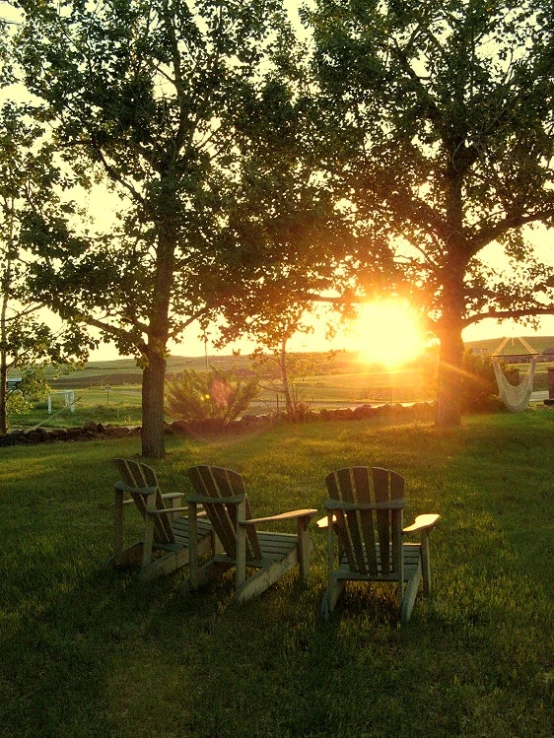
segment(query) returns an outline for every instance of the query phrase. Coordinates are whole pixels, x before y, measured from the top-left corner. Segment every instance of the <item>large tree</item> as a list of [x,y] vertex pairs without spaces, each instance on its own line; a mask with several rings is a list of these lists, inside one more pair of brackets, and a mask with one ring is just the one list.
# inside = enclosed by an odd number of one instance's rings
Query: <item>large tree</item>
[[[143,368],[142,406],[143,410],[142,453],[156,458],[164,454],[163,421],[165,363],[168,341],[178,339],[186,327],[198,319],[206,319],[222,293],[233,288],[233,270],[241,264],[241,250],[227,226],[229,207],[234,200],[238,165],[252,117],[260,117],[272,98],[264,93],[270,53],[286,54],[286,48],[279,44],[285,24],[280,0],[227,0],[99,0],[91,4],[80,0],[19,0],[26,17],[19,44],[28,90],[44,103],[40,116],[51,123],[54,140],[70,165],[86,179],[91,171],[104,174],[110,189],[122,199],[121,211],[107,238],[98,239],[83,256],[43,272],[43,291],[60,314],[95,325],[123,351],[133,351]],[[63,287],[64,300],[57,299],[58,285]]]
[[44,265],[81,252],[87,243],[74,235],[68,221],[77,213],[76,205],[65,197],[64,191],[70,184],[56,160],[52,144],[45,136],[43,127],[33,122],[27,106],[7,100],[0,107],[0,436],[6,434],[8,427],[7,401],[9,396],[8,371],[28,372],[30,365],[53,362],[59,365],[85,358],[92,343],[76,324],[57,324],[44,312],[45,304],[35,297],[34,281]]
[[[387,240],[392,260],[391,287],[414,298],[428,315],[441,344],[437,422],[442,427],[460,422],[460,374],[463,346],[462,329],[484,318],[519,318],[553,312],[552,298],[553,272],[534,253],[528,230],[537,223],[551,227],[554,216],[554,4],[539,0],[445,0],[425,2],[409,0],[315,0],[303,18],[313,33],[312,72],[315,90],[313,152],[323,169],[335,179],[337,195],[353,205],[360,223],[371,224],[377,237]],[[377,286],[365,269],[373,264],[373,252],[358,249],[352,253],[363,285],[370,294]],[[501,248],[508,267],[491,268],[487,261],[487,247],[495,244]]]

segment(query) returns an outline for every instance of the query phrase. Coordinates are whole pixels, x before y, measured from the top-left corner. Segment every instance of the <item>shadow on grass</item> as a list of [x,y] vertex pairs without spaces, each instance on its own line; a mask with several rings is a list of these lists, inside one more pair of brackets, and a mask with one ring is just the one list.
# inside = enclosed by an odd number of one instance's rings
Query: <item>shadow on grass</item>
[[[462,717],[471,725],[491,675],[490,629],[476,623],[471,626],[449,621],[450,610],[418,602],[410,627],[398,629],[397,605],[391,588],[352,586],[327,624],[319,620],[318,611],[324,585],[320,571],[310,576],[310,588],[300,586],[292,573],[258,599],[240,607],[232,602],[232,580],[228,580],[186,597],[179,593],[180,574],[152,583],[141,583],[134,572],[88,571],[81,561],[71,582],[35,581],[32,605],[26,604],[4,645],[2,671],[6,696],[0,709],[4,736],[196,736],[204,738],[254,736],[408,736],[423,730],[432,719],[436,736],[463,735]],[[497,680],[496,689],[512,691],[512,676]]]
[[[350,587],[327,625],[318,619],[325,584],[325,539],[315,531],[314,563],[306,590],[298,585],[292,572],[257,599],[240,607],[232,603],[231,579],[186,597],[179,594],[182,572],[151,583],[140,583],[134,571],[119,573],[100,569],[112,531],[110,490],[114,474],[105,460],[116,454],[112,447],[87,446],[88,458],[76,456],[68,469],[50,453],[39,452],[28,479],[12,478],[3,499],[10,517],[2,550],[1,589],[0,735],[12,738],[137,738],[141,736],[172,738],[331,738],[401,738],[425,733],[435,737],[546,738],[551,732],[553,641],[551,541],[552,470],[545,427],[535,418],[519,420],[499,418],[438,439],[428,430],[374,431],[373,426],[343,427],[340,443],[322,431],[296,429],[281,457],[282,436],[275,432],[257,446],[210,448],[214,463],[244,464],[251,477],[260,513],[282,499],[285,473],[294,481],[291,494],[325,498],[322,483],[327,468],[366,459],[394,467],[409,477],[410,508],[414,513],[436,511],[443,517],[431,540],[435,594],[433,605],[418,600],[409,627],[399,628],[393,588]],[[191,463],[190,454],[176,447],[174,464],[165,474],[170,479]],[[24,496],[31,480],[36,486],[31,505]],[[205,458],[206,447],[194,451]]]

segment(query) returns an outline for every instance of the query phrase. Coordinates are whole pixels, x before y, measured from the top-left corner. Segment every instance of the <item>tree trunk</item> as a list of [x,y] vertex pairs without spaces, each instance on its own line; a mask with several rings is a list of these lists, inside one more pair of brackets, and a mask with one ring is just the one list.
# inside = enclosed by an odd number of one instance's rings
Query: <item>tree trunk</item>
[[0,354],[0,436],[6,436],[8,427],[7,418],[7,358],[5,352],[1,351]]
[[436,426],[441,429],[461,425],[461,386],[463,347],[461,318],[446,320],[442,320],[439,336],[440,345],[436,418]]
[[[9,301],[11,273],[11,259],[7,250],[8,257],[5,260],[5,269],[4,280],[0,286],[2,297],[0,305],[0,413],[0,436],[6,436],[8,427],[7,416],[7,400],[8,390],[7,386],[8,368],[8,360],[7,345],[8,341],[7,322],[8,303]],[[10,226],[10,231],[12,230],[12,226]]]
[[461,425],[461,392],[462,364],[464,347],[462,337],[463,321],[466,305],[464,282],[469,259],[471,254],[471,246],[466,241],[463,235],[462,176],[453,165],[454,153],[449,160],[448,188],[448,220],[451,230],[442,278],[443,287],[442,314],[438,326],[438,335],[440,343],[436,420],[436,426],[442,429]]
[[156,271],[154,283],[148,333],[148,344],[144,348],[146,362],[143,372],[142,397],[142,456],[150,458],[162,458],[165,454],[164,431],[164,399],[167,343],[169,334],[171,293],[172,293],[175,264],[174,252],[177,240],[172,221],[172,214],[162,211],[162,216],[158,240]]
[[162,458],[165,454],[164,431],[164,392],[166,361],[164,355],[154,350],[149,350],[147,354],[147,364],[143,370],[142,393],[142,456],[149,458]]
[[289,381],[287,363],[287,350],[286,352],[287,337],[282,340],[279,363],[286,407],[286,415],[293,421],[295,414],[295,410]]

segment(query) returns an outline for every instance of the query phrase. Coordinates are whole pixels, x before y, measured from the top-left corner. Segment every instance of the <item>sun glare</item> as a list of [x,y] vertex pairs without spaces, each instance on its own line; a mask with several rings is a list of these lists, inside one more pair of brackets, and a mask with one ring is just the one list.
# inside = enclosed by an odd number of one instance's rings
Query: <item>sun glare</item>
[[414,359],[421,353],[424,347],[424,336],[422,328],[417,316],[407,303],[403,301],[389,300],[367,304],[360,309],[354,330],[359,342],[358,346],[367,361],[382,364],[389,367],[397,366]]

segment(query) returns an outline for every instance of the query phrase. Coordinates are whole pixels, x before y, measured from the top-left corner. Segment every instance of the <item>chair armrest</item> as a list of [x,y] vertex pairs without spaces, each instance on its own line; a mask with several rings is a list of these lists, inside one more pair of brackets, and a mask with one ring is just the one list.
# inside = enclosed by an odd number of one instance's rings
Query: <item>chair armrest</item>
[[[168,515],[174,515],[175,513],[188,512],[189,508],[188,507],[180,507],[161,509],[146,510],[146,515],[155,515],[159,516]],[[204,510],[200,510],[197,514],[198,518],[206,515],[206,512]]]
[[317,513],[317,509],[301,509],[297,510],[291,511],[270,516],[266,516],[258,518],[253,518],[243,521],[239,521],[241,526],[255,525],[261,523],[271,522],[304,518],[310,518]]
[[[320,529],[327,529],[328,527],[329,518],[327,514],[325,516],[321,518],[316,521],[316,526]],[[336,517],[337,516],[333,515],[333,522],[336,522]]]
[[174,508],[157,509],[149,510],[145,510],[146,514],[153,515],[161,516],[166,515],[174,515],[175,513],[184,512],[188,511],[188,507],[176,507]]
[[[437,514],[422,514],[424,515],[417,516],[413,524],[403,529],[403,533],[422,531],[429,531],[433,529],[441,516]],[[328,526],[329,516],[324,516],[316,522],[317,527],[321,529],[326,529]],[[333,516],[333,522],[337,519]]]
[[438,514],[423,514],[416,517],[415,522],[410,526],[403,529],[403,533],[415,532],[420,531],[430,532],[435,526],[440,517]]
[[127,492],[137,494],[141,494],[147,496],[156,493],[158,489],[157,487],[132,487],[128,485],[122,481],[118,481],[114,486],[114,490],[120,492]]

